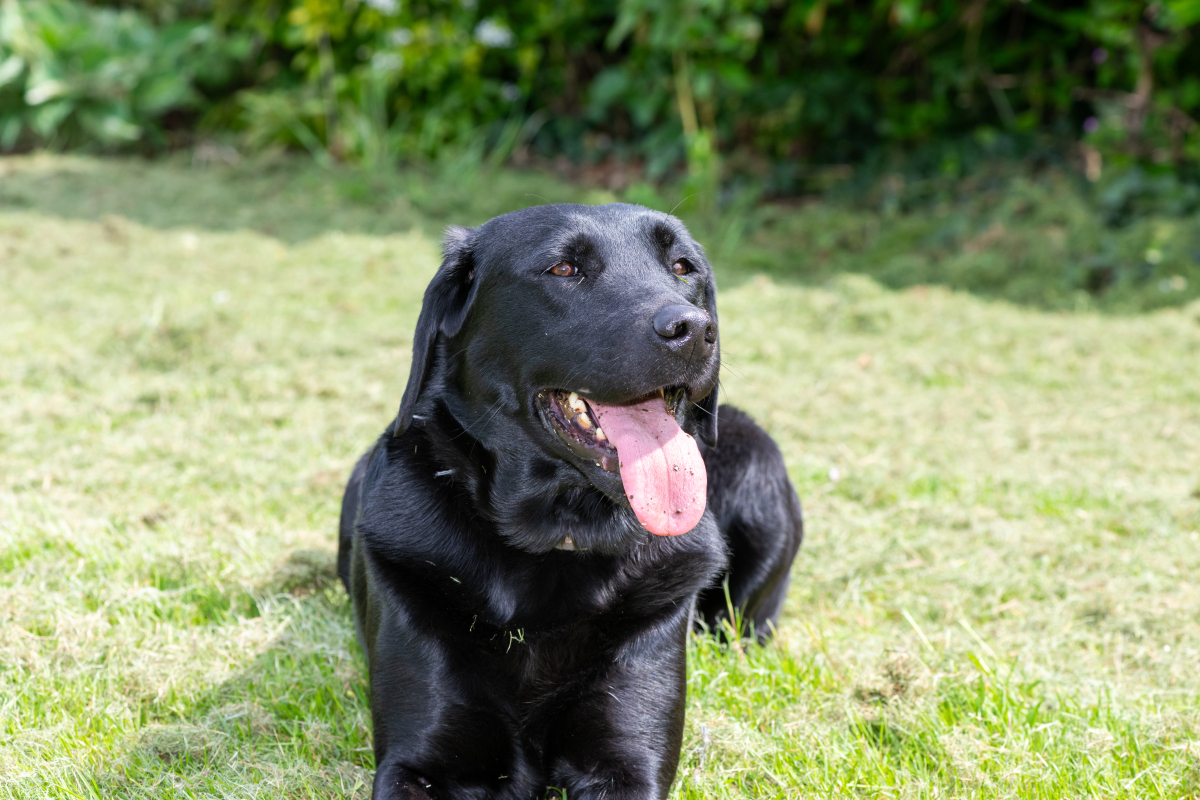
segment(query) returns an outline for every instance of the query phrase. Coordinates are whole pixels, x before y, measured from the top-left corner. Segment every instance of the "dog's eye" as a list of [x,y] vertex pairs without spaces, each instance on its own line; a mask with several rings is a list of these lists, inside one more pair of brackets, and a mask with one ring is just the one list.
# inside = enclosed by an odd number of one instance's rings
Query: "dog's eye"
[[685,275],[690,273],[694,270],[688,261],[682,259],[675,262],[672,268],[673,273],[679,276]]
[[547,271],[555,276],[564,277],[572,277],[578,274],[578,268],[571,264],[566,262],[560,262]]

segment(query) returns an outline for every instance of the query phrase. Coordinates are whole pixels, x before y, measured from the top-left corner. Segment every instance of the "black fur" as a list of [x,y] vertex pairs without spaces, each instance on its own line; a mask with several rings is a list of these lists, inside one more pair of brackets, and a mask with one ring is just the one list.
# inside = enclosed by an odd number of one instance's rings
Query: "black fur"
[[[410,378],[395,422],[355,467],[343,501],[337,570],[351,595],[359,637],[369,661],[376,760],[375,798],[541,798],[550,786],[565,789],[571,800],[665,797],[675,776],[684,720],[686,636],[692,621],[719,629],[733,604],[763,638],[777,619],[802,533],[800,507],[775,444],[744,413],[716,403],[720,342],[683,349],[652,328],[654,314],[670,305],[702,308],[716,330],[715,283],[703,251],[677,219],[635,206],[542,206],[498,217],[475,230],[451,229],[443,263],[427,289],[416,331]],[[708,474],[707,510],[693,531],[677,537],[653,536],[642,527],[622,494],[620,478],[572,452],[552,433],[537,400],[538,391],[565,388],[604,404],[632,400],[667,385],[687,387],[681,427],[698,438]],[[547,270],[565,260],[580,269],[578,277],[558,277]],[[670,268],[682,259],[693,271],[680,278]],[[578,550],[559,549],[568,535]]]

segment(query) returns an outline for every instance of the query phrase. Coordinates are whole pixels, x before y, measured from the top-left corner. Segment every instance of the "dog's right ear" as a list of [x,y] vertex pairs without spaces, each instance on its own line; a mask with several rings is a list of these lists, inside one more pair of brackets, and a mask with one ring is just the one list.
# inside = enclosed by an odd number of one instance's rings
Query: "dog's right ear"
[[401,436],[411,424],[415,407],[429,379],[433,365],[438,336],[454,336],[460,331],[474,299],[476,286],[474,258],[472,248],[475,230],[454,226],[447,228],[443,244],[444,260],[427,288],[414,335],[412,360],[407,384],[392,432],[394,436]]

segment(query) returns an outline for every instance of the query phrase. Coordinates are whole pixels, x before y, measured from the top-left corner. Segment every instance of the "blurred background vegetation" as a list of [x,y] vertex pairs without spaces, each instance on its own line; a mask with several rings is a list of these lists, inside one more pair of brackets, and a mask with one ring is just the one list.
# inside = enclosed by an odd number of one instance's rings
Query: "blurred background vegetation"
[[[471,173],[505,164],[546,168],[643,204],[736,220],[721,236],[730,245],[776,220],[761,201],[803,202],[816,196],[862,214],[834,235],[852,261],[875,245],[918,254],[901,263],[893,256],[859,267],[889,285],[935,282],[1054,307],[1077,306],[1082,294],[1121,309],[1180,303],[1200,293],[1200,233],[1191,222],[1200,206],[1200,0],[1027,0],[514,0],[0,0],[0,152],[39,148],[156,153],[190,148],[212,161],[279,149],[306,152],[321,165],[349,165],[379,176],[399,164],[465,186]],[[871,236],[872,218],[909,222],[905,236]],[[967,261],[949,263],[950,250]]]

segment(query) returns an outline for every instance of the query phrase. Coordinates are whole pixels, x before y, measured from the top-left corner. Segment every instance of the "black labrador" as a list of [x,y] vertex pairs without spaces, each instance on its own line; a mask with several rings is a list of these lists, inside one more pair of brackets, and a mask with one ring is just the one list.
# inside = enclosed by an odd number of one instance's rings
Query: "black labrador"
[[547,205],[502,215],[475,229],[450,229],[443,263],[427,288],[415,335],[411,371],[397,418],[353,470],[343,501],[337,569],[352,598],[360,642],[368,656],[376,762],[374,798],[538,798],[557,787],[571,799],[664,798],[675,776],[684,724],[686,635],[693,624],[730,631],[730,611],[765,638],[780,612],[802,531],[800,506],[777,446],[747,415],[717,403],[719,348],[715,281],[704,252],[678,219],[640,207],[615,203],[607,206]]

